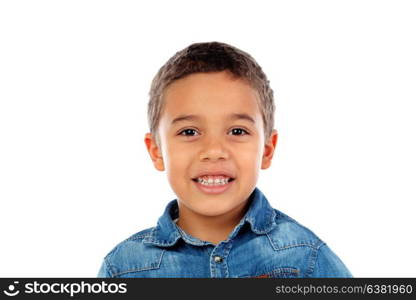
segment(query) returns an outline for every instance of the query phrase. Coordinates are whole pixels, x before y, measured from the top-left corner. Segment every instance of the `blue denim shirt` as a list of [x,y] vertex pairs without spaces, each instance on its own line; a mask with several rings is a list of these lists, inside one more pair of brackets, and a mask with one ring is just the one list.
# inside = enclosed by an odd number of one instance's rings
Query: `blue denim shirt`
[[177,200],[170,201],[167,206],[163,215],[159,218],[157,226],[143,230],[133,235],[116,246],[104,259],[97,277],[115,277],[119,278],[134,277],[147,277],[160,278],[165,277],[188,278],[238,278],[257,277],[264,278],[331,277],[352,277],[351,273],[337,256],[332,252],[330,248],[311,231],[283,213],[271,207],[267,199],[257,187],[251,195],[249,201],[249,207],[245,215],[225,240],[216,245],[210,242],[203,241],[188,234],[178,227],[174,221],[178,216],[178,207]]

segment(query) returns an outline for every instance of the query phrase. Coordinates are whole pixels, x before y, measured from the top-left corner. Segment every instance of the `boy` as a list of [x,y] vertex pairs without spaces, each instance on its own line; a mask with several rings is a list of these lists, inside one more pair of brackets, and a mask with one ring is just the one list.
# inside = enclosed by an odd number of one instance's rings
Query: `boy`
[[160,171],[166,170],[169,182],[178,198],[168,203],[164,213],[159,219],[157,226],[138,232],[119,244],[106,256],[99,272],[98,277],[207,277],[211,278],[238,277],[278,278],[285,277],[351,277],[350,272],[328,246],[309,230],[281,212],[271,207],[267,199],[256,186],[260,169],[266,169],[270,166],[279,135],[274,128],[274,107],[273,92],[262,69],[250,55],[225,43],[212,42],[193,44],[174,55],[159,71],[152,82],[148,112],[150,132],[145,135],[145,143],[155,168]]

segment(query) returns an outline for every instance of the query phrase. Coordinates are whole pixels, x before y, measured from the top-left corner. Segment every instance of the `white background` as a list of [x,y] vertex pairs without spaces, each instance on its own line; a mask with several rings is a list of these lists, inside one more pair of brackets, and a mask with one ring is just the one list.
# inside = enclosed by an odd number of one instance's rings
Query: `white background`
[[146,111],[150,82],[157,71],[174,53],[195,42],[218,41],[229,43],[251,54],[260,64],[269,78],[276,97],[276,127],[279,132],[277,152],[271,169],[261,171],[258,185],[274,207],[286,213],[311,229],[337,253],[356,277],[383,277],[416,276],[415,244],[416,114],[416,3],[412,1],[155,1],[0,1],[0,277],[64,277],[95,277],[103,258],[117,243],[138,231],[154,225],[169,201],[175,198],[164,173],[154,170],[143,143],[147,128]]

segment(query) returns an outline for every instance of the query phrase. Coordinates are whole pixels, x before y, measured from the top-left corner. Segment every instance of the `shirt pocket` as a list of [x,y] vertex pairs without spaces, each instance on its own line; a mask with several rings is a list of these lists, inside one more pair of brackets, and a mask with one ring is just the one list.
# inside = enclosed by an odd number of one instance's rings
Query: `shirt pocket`
[[264,272],[257,275],[251,276],[249,277],[256,278],[299,278],[299,269],[290,267],[278,267],[280,268],[276,268],[271,271]]

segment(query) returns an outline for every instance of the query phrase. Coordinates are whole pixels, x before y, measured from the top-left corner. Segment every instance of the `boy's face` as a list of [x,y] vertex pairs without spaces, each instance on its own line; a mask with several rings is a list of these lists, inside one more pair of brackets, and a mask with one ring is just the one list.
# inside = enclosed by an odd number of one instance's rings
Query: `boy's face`
[[159,126],[160,148],[150,133],[146,134],[145,141],[150,155],[156,168],[161,171],[166,170],[169,182],[179,201],[180,212],[199,216],[222,216],[244,207],[249,196],[256,186],[260,168],[265,169],[270,166],[277,140],[277,132],[274,130],[272,135],[266,142],[264,138],[263,122],[257,99],[258,93],[241,79],[232,78],[228,72],[218,72],[214,73],[195,73],[174,82],[166,89],[164,96],[164,108],[161,114]]

